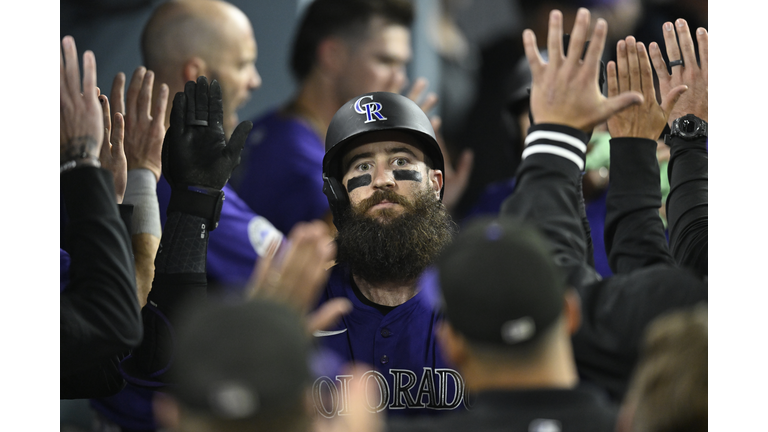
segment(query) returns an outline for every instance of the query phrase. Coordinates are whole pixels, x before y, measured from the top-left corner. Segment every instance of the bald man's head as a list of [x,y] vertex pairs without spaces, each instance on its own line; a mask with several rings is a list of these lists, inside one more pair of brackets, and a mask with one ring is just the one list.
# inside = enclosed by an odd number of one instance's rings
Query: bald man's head
[[226,131],[229,136],[237,122],[236,110],[247,101],[251,92],[260,86],[262,80],[255,69],[256,53],[256,43],[250,21],[244,13],[232,4],[217,0],[172,0],[162,4],[157,8],[144,28],[141,44],[144,65],[156,73],[158,81],[167,83],[170,88],[170,97],[182,90],[185,82],[203,74],[211,80],[217,79],[222,87]]

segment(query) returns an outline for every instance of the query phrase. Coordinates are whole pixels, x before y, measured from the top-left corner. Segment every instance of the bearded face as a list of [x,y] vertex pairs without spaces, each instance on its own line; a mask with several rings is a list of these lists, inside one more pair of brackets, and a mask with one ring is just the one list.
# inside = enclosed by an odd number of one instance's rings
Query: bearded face
[[[349,265],[352,273],[370,283],[405,283],[415,280],[434,260],[445,246],[449,244],[456,230],[456,226],[442,204],[432,190],[424,189],[413,194],[413,200],[403,196],[389,189],[381,189],[375,191],[371,196],[353,205],[348,209],[344,225],[339,231],[336,238],[338,249],[338,261]],[[399,204],[402,208],[395,206],[381,206],[382,202]]]

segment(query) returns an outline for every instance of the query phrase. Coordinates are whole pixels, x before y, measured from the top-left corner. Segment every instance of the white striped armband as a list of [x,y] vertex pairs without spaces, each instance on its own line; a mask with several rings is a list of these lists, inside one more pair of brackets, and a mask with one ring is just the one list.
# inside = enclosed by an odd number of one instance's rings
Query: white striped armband
[[542,153],[558,156],[569,160],[576,164],[580,171],[584,170],[587,149],[586,140],[586,135],[582,132],[572,128],[559,125],[538,125],[531,127],[525,141],[526,147],[522,154],[523,160],[529,156]]

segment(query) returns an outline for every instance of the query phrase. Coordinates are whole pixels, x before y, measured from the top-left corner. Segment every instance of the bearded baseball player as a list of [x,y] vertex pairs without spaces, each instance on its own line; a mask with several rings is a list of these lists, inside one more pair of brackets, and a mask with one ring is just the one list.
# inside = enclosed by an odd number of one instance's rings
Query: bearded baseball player
[[321,376],[314,382],[313,395],[318,414],[328,418],[348,413],[348,386],[352,380],[365,380],[367,385],[378,389],[378,396],[367,401],[369,411],[393,414],[425,414],[460,408],[464,399],[464,383],[460,375],[447,364],[437,346],[433,329],[441,317],[434,307],[434,297],[430,291],[420,289],[419,277],[446,245],[451,242],[455,226],[442,203],[444,160],[427,115],[411,100],[395,93],[373,92],[353,98],[340,108],[331,121],[326,138],[326,153],[323,160],[324,192],[327,196],[337,230],[337,262],[319,302],[346,297],[353,305],[352,311],[343,317],[336,327],[314,332],[317,341],[342,360],[368,364],[371,369],[360,376],[336,375]]

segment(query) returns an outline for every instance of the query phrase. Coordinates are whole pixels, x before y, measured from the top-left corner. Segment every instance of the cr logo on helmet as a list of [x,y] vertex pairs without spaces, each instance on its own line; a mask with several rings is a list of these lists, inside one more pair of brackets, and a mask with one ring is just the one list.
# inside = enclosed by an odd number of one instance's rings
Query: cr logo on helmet
[[[372,101],[373,97],[372,95],[367,95],[359,98],[356,102],[354,106],[356,112],[360,114],[365,114],[367,119],[366,119],[365,123],[373,122],[379,120],[386,120],[387,118],[383,116],[380,112],[382,106],[380,103]],[[361,105],[361,101],[367,98],[371,99],[371,102]]]

